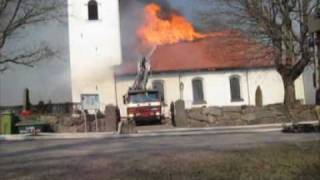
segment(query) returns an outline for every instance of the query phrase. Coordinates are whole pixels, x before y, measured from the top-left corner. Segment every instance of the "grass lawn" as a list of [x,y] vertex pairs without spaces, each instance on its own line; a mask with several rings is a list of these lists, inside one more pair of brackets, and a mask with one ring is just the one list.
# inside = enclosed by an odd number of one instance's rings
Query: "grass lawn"
[[123,169],[113,178],[120,179],[220,179],[242,179],[246,180],[251,179],[301,179],[305,180],[310,179],[320,179],[320,142],[312,142],[295,145],[291,144],[271,145],[267,145],[252,149],[245,149],[234,151],[209,151],[197,150],[190,152],[183,152],[175,154],[169,153],[152,154],[152,159],[149,155],[144,158],[135,159],[126,161]]
[[[33,152],[23,151],[16,156],[0,157],[0,180],[33,180],[37,179],[56,180],[82,179],[97,180],[111,180],[115,179],[128,180],[138,179],[136,180],[179,179],[200,179],[198,180],[213,179],[223,180],[226,179],[241,179],[245,180],[256,179],[296,179],[307,180],[311,179],[320,180],[320,141],[291,144],[265,144],[257,147],[254,143],[255,148],[250,145],[244,145],[233,147],[228,150],[202,146],[186,147],[177,146],[176,148],[166,148],[164,143],[163,148],[157,149],[140,148],[140,150],[110,152],[101,150],[101,146],[93,146],[89,152],[89,145],[73,148],[70,146],[53,146],[53,149],[35,150]],[[87,150],[82,151],[81,147],[87,148]],[[105,141],[98,141],[101,143],[108,143]],[[120,142],[119,146],[124,145]],[[142,145],[138,143],[137,146]]]

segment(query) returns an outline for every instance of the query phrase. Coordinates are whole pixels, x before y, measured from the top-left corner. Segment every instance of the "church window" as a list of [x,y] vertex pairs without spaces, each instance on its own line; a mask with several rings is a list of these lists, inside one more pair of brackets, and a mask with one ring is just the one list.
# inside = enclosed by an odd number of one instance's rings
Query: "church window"
[[240,77],[236,75],[235,76],[231,76],[229,80],[230,80],[230,89],[231,101],[233,102],[242,101],[241,94]]
[[88,4],[88,19],[91,20],[98,20],[98,3],[94,0],[90,0]]
[[204,104],[206,103],[204,97],[203,84],[203,80],[200,78],[196,78],[192,80],[193,97],[193,103],[196,104]]
[[161,102],[164,102],[165,100],[164,95],[165,97],[164,88],[164,81],[162,80],[154,80],[152,83],[153,90],[154,89],[158,90],[161,97]]

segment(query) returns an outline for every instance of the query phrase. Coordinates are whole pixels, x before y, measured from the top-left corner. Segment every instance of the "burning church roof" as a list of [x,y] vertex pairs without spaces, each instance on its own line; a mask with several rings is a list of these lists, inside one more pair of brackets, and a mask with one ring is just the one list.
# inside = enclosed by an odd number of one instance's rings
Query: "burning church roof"
[[[250,40],[240,33],[235,31],[225,31],[206,33],[197,32],[191,23],[177,11],[169,10],[165,10],[157,4],[152,3],[145,6],[144,11],[144,21],[140,27],[136,30],[136,36],[141,42],[142,49],[152,49],[156,48],[151,54],[149,58],[152,73],[183,71],[218,70],[231,69],[252,68],[269,67],[273,65],[272,53],[269,49],[254,41]],[[130,59],[124,59],[124,64],[120,65],[116,71],[118,75],[125,75],[136,74],[137,61]]]
[[[235,69],[256,68],[272,67],[274,65],[271,51],[261,45],[249,40],[238,33],[224,31],[224,35],[205,38],[189,42],[182,42],[164,45],[159,45],[152,54],[149,59],[152,73],[183,71],[217,70]],[[131,75],[136,73],[136,61],[131,61],[125,60],[124,64],[120,65],[116,70],[118,75]]]

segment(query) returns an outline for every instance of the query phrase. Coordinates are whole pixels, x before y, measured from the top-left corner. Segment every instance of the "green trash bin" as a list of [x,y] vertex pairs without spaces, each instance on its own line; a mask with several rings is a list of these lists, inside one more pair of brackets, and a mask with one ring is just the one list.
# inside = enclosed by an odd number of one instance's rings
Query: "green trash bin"
[[0,113],[0,134],[13,134],[17,132],[17,128],[15,127],[15,123],[19,122],[18,121],[18,119],[12,112],[6,111],[8,112],[4,112]]

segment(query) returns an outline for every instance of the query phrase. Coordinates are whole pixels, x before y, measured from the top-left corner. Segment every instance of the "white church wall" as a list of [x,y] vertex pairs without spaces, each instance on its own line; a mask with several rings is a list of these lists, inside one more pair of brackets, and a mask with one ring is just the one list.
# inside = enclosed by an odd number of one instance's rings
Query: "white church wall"
[[98,93],[103,106],[109,104],[115,104],[115,96],[113,72],[111,67],[120,64],[121,60],[119,13],[118,0],[108,0],[110,1],[97,0],[98,4],[98,20],[88,20],[88,9],[87,5],[90,0],[69,0],[69,23],[70,45],[71,74],[72,84],[72,98],[73,102],[80,102],[80,95],[88,93]]
[[[152,80],[160,80],[164,81],[165,99],[165,114],[169,116],[169,107],[170,103],[176,101],[181,97],[185,102],[187,108],[206,106],[228,106],[251,105],[255,105],[255,95],[257,87],[260,86],[262,92],[264,105],[279,103],[283,103],[284,94],[284,90],[281,77],[275,69],[269,68],[263,69],[239,70],[222,71],[200,72],[173,73],[161,74],[154,74],[149,80],[148,87],[151,87]],[[117,80],[118,103],[122,116],[126,116],[126,108],[123,102],[122,96],[126,93],[128,89],[133,83],[135,76],[127,76],[125,77],[118,77]],[[203,81],[204,96],[206,103],[204,104],[193,104],[193,100],[192,79],[200,77]],[[243,101],[237,102],[231,102],[230,85],[229,78],[234,75],[239,76],[241,85],[241,94]],[[296,86],[296,92],[297,98],[302,100],[304,102],[305,98],[302,77],[301,77],[295,82]],[[180,82],[183,83],[184,89],[180,95]]]
[[274,69],[258,69],[256,70],[252,70],[248,71],[248,79],[250,99],[250,105],[255,105],[255,95],[258,87],[259,85],[262,91],[263,103],[263,105],[265,105],[277,103],[282,103],[284,98],[284,90],[282,81],[281,77],[278,72]]
[[[295,89],[296,99],[300,101],[304,104],[308,104],[307,96],[304,95],[306,95],[305,92],[304,79],[303,81],[304,77],[303,76],[305,75],[301,75],[297,80],[296,78],[295,85]],[[308,88],[307,86],[306,88]]]
[[71,85],[70,74],[69,51],[69,43],[67,15],[67,7],[63,8],[60,8],[60,12],[59,21],[53,20],[48,22],[35,25],[30,25],[16,33],[12,39],[9,39],[4,49],[2,49],[5,54],[12,55],[45,45],[57,52],[54,57],[44,59],[37,63],[32,68],[19,65],[11,64],[8,70],[3,73],[0,73],[0,106],[12,106],[21,105],[23,101],[23,92],[25,88],[29,88],[31,97],[31,103],[36,104],[40,101],[48,102],[50,100],[54,103],[62,103],[71,101]]
[[303,83],[305,99],[305,103],[308,104],[315,104],[316,100],[315,101],[316,88],[315,88],[313,83],[314,81],[313,73],[315,72],[313,63],[312,65],[308,65],[305,69],[302,76],[303,78]]
[[[193,78],[198,77],[203,78],[205,92],[205,98],[207,102],[206,106],[228,106],[251,105],[255,105],[255,96],[258,85],[261,88],[263,97],[263,105],[273,104],[278,103],[282,103],[284,96],[284,90],[282,80],[280,75],[275,69],[271,68],[265,68],[263,69],[239,70],[210,72],[204,73],[197,75],[191,75],[183,76],[183,79],[187,85],[185,88],[185,100],[188,107],[201,106],[203,105],[192,105],[193,98],[192,91],[192,86],[191,82]],[[230,85],[229,78],[232,76],[239,76],[240,78],[241,88],[240,92],[243,101],[235,102],[231,101],[230,89]],[[301,75],[295,82],[296,88],[296,97],[304,102],[305,102],[304,89],[303,80]]]
[[[183,74],[182,79],[183,84],[184,82],[184,98],[187,108],[195,107],[208,106],[236,106],[241,105],[248,104],[247,86],[246,75],[245,77],[246,72],[242,70],[235,71],[221,71],[209,72],[187,73]],[[200,77],[203,81],[204,97],[207,104],[193,104],[193,100],[192,79]],[[230,85],[229,78],[232,76],[240,76],[240,90],[242,101],[234,102],[231,101],[230,90]]]
[[[189,73],[185,73],[183,74],[181,79],[184,85],[183,95],[185,103],[187,108],[196,107],[206,106],[217,105],[215,106],[224,105],[228,105],[229,93],[230,89],[229,84],[229,77],[225,71],[220,71],[218,72],[207,72]],[[192,81],[194,78],[198,78],[202,79],[203,85],[204,95],[204,99],[206,102],[206,104],[200,104],[194,105],[193,102],[193,96]],[[243,90],[242,86],[240,90]],[[242,104],[242,102],[239,103]],[[242,77],[241,80],[242,82]]]

